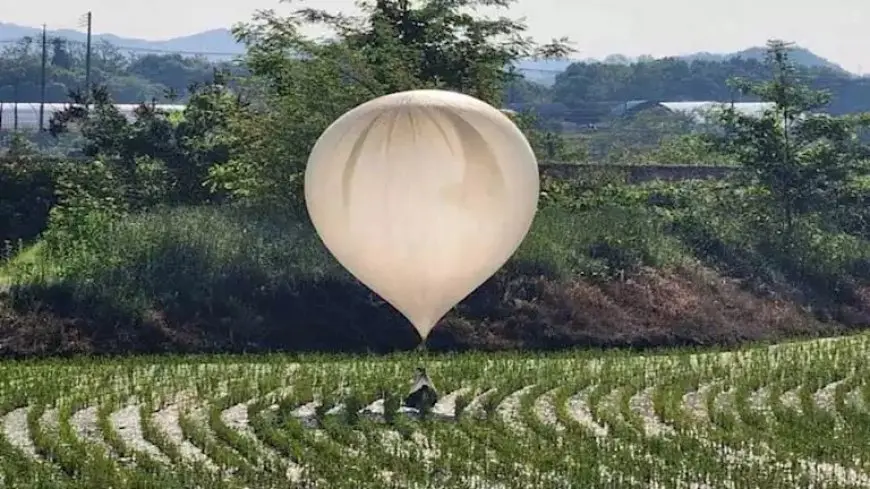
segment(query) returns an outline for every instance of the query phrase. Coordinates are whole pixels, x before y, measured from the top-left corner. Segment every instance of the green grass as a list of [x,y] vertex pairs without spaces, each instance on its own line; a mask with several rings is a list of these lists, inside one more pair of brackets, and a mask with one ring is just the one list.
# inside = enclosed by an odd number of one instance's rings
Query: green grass
[[[697,260],[714,266],[745,268],[746,264],[727,263],[741,253],[754,273],[763,274],[799,265],[813,274],[848,276],[870,253],[870,241],[861,237],[833,231],[811,217],[799,222],[789,250],[777,250],[775,224],[759,220],[744,204],[749,194],[720,182],[652,183],[638,186],[604,185],[584,181],[566,198],[571,204],[542,206],[531,229],[511,263],[538,267],[554,278],[607,277],[643,266],[667,268]],[[265,280],[264,286],[280,282],[292,283],[329,277],[345,280],[349,277],[327,252],[311,227],[286,217],[222,207],[200,207],[156,211],[129,216],[115,222],[98,221],[72,235],[59,233],[50,247],[41,242],[25,249],[0,267],[0,278],[21,285],[43,281],[62,282],[85,293],[103,295],[134,305],[149,301],[165,283],[177,281],[186,285],[196,281],[204,293],[219,279],[233,273]]]
[[[840,320],[861,304],[861,288],[870,283],[870,242],[860,236],[837,232],[811,216],[799,221],[785,249],[776,224],[753,213],[746,191],[723,182],[657,183],[634,186],[595,183],[590,180],[548,188],[546,201],[516,255],[486,284],[477,290],[446,319],[456,326],[435,342],[445,348],[532,344],[552,349],[558,342],[615,344],[597,324],[618,328],[619,344],[705,344],[766,337],[813,329],[814,319],[789,313],[799,326],[789,330],[776,321],[780,310],[771,310],[769,325],[733,325],[733,307],[764,311],[748,297],[688,297],[708,310],[672,327],[654,324],[658,305],[679,300],[669,292],[650,291],[649,311],[622,315],[607,310],[610,295],[635,274],[653,269],[674,286],[661,288],[697,294],[698,275],[683,273],[703,266],[724,278],[738,279],[749,288],[790,301],[816,315]],[[358,283],[330,256],[311,227],[284,216],[225,207],[201,207],[151,211],[108,221],[92,215],[77,228],[50,229],[45,240],[4,264],[4,280],[12,286],[7,308],[28,325],[14,330],[27,336],[12,344],[38,346],[58,331],[69,331],[72,351],[241,350],[270,348],[392,351],[412,347],[418,339],[405,320]],[[530,335],[512,332],[519,321],[537,325]],[[587,304],[591,311],[578,310],[575,304]]]
[[667,222],[650,209],[612,205],[580,210],[551,207],[540,211],[531,230],[515,256],[513,261],[537,263],[552,271],[554,275],[564,279],[577,276],[604,277],[612,274],[614,270],[631,269],[640,265],[663,267],[673,266],[685,261],[690,257],[691,251],[675,237],[666,232]]
[[[287,474],[331,488],[433,487],[460,488],[646,487],[651,480],[663,487],[686,487],[705,482],[709,487],[822,488],[866,487],[870,464],[861,448],[870,434],[870,366],[864,359],[870,336],[860,335],[829,341],[746,348],[736,352],[674,351],[644,356],[620,352],[577,351],[546,355],[523,353],[383,356],[301,355],[134,357],[112,360],[75,359],[0,363],[0,485],[11,488],[158,487],[243,488],[292,487]],[[461,416],[459,421],[391,417],[387,420],[326,414],[317,430],[304,426],[293,410],[314,400],[332,405],[365,406],[387,393],[402,395],[415,365],[424,364],[443,395],[463,391],[465,411],[480,407],[485,417]],[[806,405],[782,404],[787,392],[807,394]],[[597,437],[591,423],[607,426],[607,435]],[[90,412],[97,431],[82,431]],[[136,416],[124,418],[121,410],[130,405]],[[773,408],[771,416],[761,415],[766,405]],[[594,394],[578,402],[580,391]],[[96,446],[109,447],[97,456]],[[127,426],[140,425],[138,434]]]
[[[301,287],[304,283],[333,279],[347,282],[353,280],[328,253],[310,227],[290,221],[228,209],[203,207],[170,210],[132,216],[98,231],[88,233],[86,239],[72,245],[48,247],[43,242],[27,249],[6,263],[3,269],[7,281],[23,288],[53,284],[68,287],[76,297],[108,301],[115,307],[142,313],[158,303],[168,307],[172,296],[179,302],[206,304],[225,301],[234,288],[245,286],[264,289]],[[532,229],[511,263],[537,267],[552,278],[567,279],[578,276],[605,277],[622,268],[630,269],[642,264],[665,267],[683,261],[690,251],[675,238],[663,232],[667,223],[647,209],[615,206],[578,212],[557,207],[541,209]]]
[[8,256],[6,260],[0,260],[0,284],[4,284],[8,285],[12,283],[47,271],[49,275],[57,275],[57,269],[51,270],[52,266],[44,256],[45,250],[45,243],[41,241],[29,246],[21,246],[20,249],[16,250],[10,246]]

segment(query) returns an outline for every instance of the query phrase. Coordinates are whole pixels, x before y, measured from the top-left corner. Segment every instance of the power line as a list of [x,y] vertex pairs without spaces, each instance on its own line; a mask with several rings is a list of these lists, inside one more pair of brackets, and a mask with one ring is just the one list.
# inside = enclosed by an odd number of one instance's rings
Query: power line
[[[127,46],[114,44],[100,38],[100,44],[110,46],[120,51],[125,51],[135,53],[142,53],[193,56],[216,57],[235,57],[244,55],[244,52],[203,51],[193,50],[185,50],[154,48],[135,46]],[[825,83],[847,80],[856,80],[865,79],[861,76],[853,74],[839,76],[835,74],[828,74],[821,76],[817,76],[811,73],[798,73],[794,76],[800,80],[812,80]],[[560,74],[571,75],[567,67],[563,69],[531,68],[514,67],[514,71],[557,75]],[[68,44],[83,46],[87,46],[87,42],[59,36],[52,36],[51,40],[62,40]],[[34,36],[24,36],[16,39],[0,39],[0,44],[15,44],[30,39],[36,41]],[[600,64],[600,61],[575,60],[570,64]],[[684,60],[691,65],[691,60]]]
[[[140,53],[165,54],[169,55],[174,54],[180,55],[195,56],[232,57],[245,55],[244,52],[201,51],[189,50],[179,50],[118,45],[100,39],[101,44],[109,45],[117,50]],[[536,68],[526,68],[516,67],[517,71],[554,74],[564,73],[564,70]],[[68,44],[82,46],[86,46],[87,42],[55,36],[51,39],[62,39]],[[0,40],[0,44],[15,44],[24,41],[26,37],[15,39],[4,39]]]
[[[198,51],[176,50],[116,45],[103,40],[100,43],[109,45],[116,49],[125,51],[164,54],[197,55],[210,56],[237,56],[245,53],[240,52],[230,52]],[[61,39],[70,44],[84,46],[88,43],[81,41],[65,38],[55,36],[53,39]],[[10,39],[0,40],[0,44],[12,44],[21,42],[24,38],[18,39]]]

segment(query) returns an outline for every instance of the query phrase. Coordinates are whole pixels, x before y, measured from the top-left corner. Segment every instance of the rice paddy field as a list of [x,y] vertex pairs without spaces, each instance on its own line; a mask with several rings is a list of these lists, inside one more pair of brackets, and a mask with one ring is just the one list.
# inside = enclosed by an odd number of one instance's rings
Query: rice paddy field
[[[56,360],[0,363],[0,487],[9,488],[590,488],[870,488],[870,335],[860,336],[750,348],[736,352],[678,352],[656,355],[584,352],[545,355],[476,353],[451,356],[332,357],[244,356]],[[443,397],[429,413],[399,407],[415,369],[422,361]]]

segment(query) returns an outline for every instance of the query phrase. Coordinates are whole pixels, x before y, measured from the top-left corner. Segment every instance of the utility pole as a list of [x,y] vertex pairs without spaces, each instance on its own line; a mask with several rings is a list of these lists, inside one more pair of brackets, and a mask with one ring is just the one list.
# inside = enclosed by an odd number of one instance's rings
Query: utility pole
[[18,104],[19,106],[19,83],[20,83],[17,79],[13,89],[13,131],[16,132],[18,131],[19,121]]
[[44,131],[44,121],[46,93],[46,81],[47,59],[47,36],[46,25],[43,23],[42,42],[41,78],[41,95],[39,115],[39,130]]
[[91,71],[91,62],[92,40],[92,12],[88,11],[86,15],[87,28],[86,57],[85,92],[88,100],[90,99],[91,93],[90,87]]
[[24,63],[29,51],[33,39],[29,36],[24,37],[20,46],[21,50],[19,54],[15,83],[13,87],[13,130],[17,132],[19,128],[19,121],[20,85],[24,76]]

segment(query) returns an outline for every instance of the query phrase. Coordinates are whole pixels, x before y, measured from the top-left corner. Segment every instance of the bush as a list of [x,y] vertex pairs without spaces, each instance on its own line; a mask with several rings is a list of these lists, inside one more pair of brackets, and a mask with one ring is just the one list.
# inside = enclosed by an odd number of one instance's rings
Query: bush
[[0,242],[32,241],[46,228],[49,211],[56,203],[55,186],[51,164],[26,158],[0,157]]
[[548,272],[548,277],[566,280],[577,276],[604,279],[638,270],[642,266],[665,267],[677,264],[686,256],[686,251],[679,241],[665,232],[668,226],[667,221],[653,210],[645,207],[611,204],[587,209],[577,210],[560,206],[545,207],[539,212],[532,229],[513,260],[534,265]]
[[[776,250],[735,200],[716,197],[733,191],[727,184],[710,182],[685,185],[655,183],[642,186],[609,185],[576,199],[575,205],[548,204],[541,209],[524,243],[510,262],[454,309],[428,339],[434,349],[551,348],[582,344],[650,346],[723,343],[824,330],[798,309],[758,296],[758,284],[766,284],[775,301],[786,298],[814,307],[820,317],[861,319],[868,308],[846,298],[846,291],[860,292],[859,256],[867,256],[867,243],[853,236],[828,234],[806,221],[806,236],[786,255]],[[150,211],[117,219],[102,219],[89,214],[87,239],[56,243],[41,250],[41,271],[21,278],[11,294],[19,319],[37,310],[46,324],[75,324],[64,333],[86,344],[69,348],[93,352],[290,350],[386,351],[414,348],[418,335],[398,312],[374,295],[334,261],[310,226],[283,215],[229,207],[197,207]],[[706,285],[710,279],[700,263],[742,280],[742,286]],[[813,288],[841,283],[839,301]],[[672,308],[684,303],[678,315]]]

